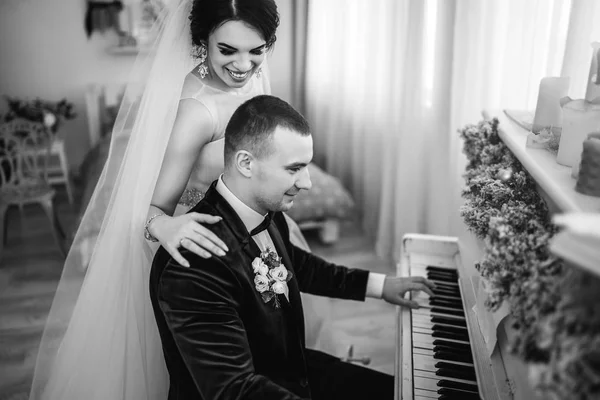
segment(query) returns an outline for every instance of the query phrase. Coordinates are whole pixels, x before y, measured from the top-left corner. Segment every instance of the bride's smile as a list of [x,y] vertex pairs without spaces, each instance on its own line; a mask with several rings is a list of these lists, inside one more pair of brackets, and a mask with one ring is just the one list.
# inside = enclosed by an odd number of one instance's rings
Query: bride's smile
[[246,85],[252,77],[258,70],[266,57],[267,43],[261,34],[244,22],[234,20],[226,22],[217,28],[210,36],[208,42],[208,67],[215,84],[222,85],[223,89],[232,88],[240,88]]

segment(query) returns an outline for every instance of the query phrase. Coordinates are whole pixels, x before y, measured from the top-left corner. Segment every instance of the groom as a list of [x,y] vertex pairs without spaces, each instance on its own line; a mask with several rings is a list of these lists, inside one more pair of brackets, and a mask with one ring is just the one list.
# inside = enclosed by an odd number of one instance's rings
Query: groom
[[161,247],[155,255],[150,278],[150,292],[170,378],[169,400],[261,399],[311,399],[315,400],[392,399],[394,391],[392,376],[344,362],[332,356],[305,348],[303,312],[300,291],[325,296],[363,301],[366,295],[380,297],[393,304],[415,306],[403,296],[408,290],[422,290],[431,294],[432,283],[421,278],[395,278],[331,264],[292,245],[283,212],[290,209],[297,194],[312,187],[307,167],[313,156],[311,133],[307,121],[287,103],[273,96],[257,96],[241,105],[232,116],[225,133],[225,170],[223,175],[211,185],[204,198],[191,211],[221,216],[221,222],[208,226],[230,248],[225,256],[203,259],[190,252],[184,255],[190,262],[190,268],[182,267]]

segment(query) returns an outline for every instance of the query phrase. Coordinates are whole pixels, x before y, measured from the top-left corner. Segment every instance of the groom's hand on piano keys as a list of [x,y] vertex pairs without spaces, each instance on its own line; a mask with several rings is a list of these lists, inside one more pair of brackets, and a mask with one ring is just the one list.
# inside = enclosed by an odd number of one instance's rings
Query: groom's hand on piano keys
[[419,308],[417,301],[406,299],[405,294],[410,291],[416,292],[420,291],[424,292],[430,296],[434,296],[432,289],[435,289],[435,285],[432,281],[420,276],[415,277],[386,277],[384,283],[382,295],[382,298],[389,303],[414,309]]

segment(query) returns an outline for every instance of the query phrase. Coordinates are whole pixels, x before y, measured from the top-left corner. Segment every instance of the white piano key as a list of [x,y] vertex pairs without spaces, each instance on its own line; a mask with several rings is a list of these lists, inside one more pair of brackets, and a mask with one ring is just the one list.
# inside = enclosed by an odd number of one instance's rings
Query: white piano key
[[449,342],[461,344],[466,345],[470,345],[470,343],[466,341],[453,339],[441,338],[435,338],[428,334],[416,332],[413,332],[413,343],[432,344],[434,340],[443,340]]
[[[461,327],[453,325],[441,323],[435,322],[437,323],[432,323],[429,319],[425,320],[419,320],[413,319],[412,324],[413,327],[424,329],[429,329],[427,330],[432,331],[433,324],[441,327],[456,328],[460,329]],[[466,327],[462,327],[463,329],[467,329]]]
[[413,354],[424,354],[426,355],[433,354],[433,344],[429,343],[430,344],[426,343],[413,342],[413,346],[412,351],[413,349]]
[[438,312],[433,312],[429,309],[425,308],[418,308],[420,309],[416,309],[412,310],[412,313],[417,314],[415,315],[427,316],[427,317],[436,316],[444,317],[465,321],[465,317],[464,316],[460,316]]
[[441,388],[436,384],[442,379],[436,378],[438,379],[434,379],[426,378],[418,376],[414,376],[413,381],[413,386],[415,390],[417,389],[430,391],[433,392],[437,393],[437,391]]
[[430,398],[437,399],[438,399],[440,395],[438,394],[436,389],[435,391],[422,389],[414,388],[414,394],[415,396],[419,396],[430,399]]
[[430,379],[445,380],[462,383],[469,384],[471,384],[477,386],[477,382],[475,381],[468,380],[455,378],[453,377],[439,376],[434,372],[416,369],[413,370],[413,375],[416,377],[428,378]]
[[436,393],[435,395],[433,393],[434,392],[429,392],[433,394],[430,395],[430,396],[417,395],[415,392],[414,399],[415,400],[426,400],[439,399],[439,397],[440,395]]
[[413,325],[412,333],[418,333],[431,336],[431,332],[432,333],[431,329],[423,328]]
[[424,370],[429,370],[434,371],[438,369],[434,365],[439,362],[445,362],[450,364],[454,364],[460,366],[469,367],[473,368],[473,363],[467,363],[454,361],[440,360],[433,358],[434,353],[425,349],[419,349],[419,351],[413,353],[413,364],[416,365],[428,366],[432,366],[432,368],[418,368]]
[[416,369],[432,371],[436,371],[437,369],[434,364],[439,360],[436,360],[432,357],[416,353],[413,353],[413,368]]
[[421,309],[425,309],[429,310],[434,307],[440,311],[440,312],[449,311],[458,311],[458,309],[456,308],[451,308],[443,306],[434,306],[430,305],[428,300],[422,301],[424,300],[417,300],[417,304],[419,304],[420,308]]
[[446,362],[458,364],[465,366],[471,367],[475,366],[472,363],[452,361],[437,359],[434,358],[434,354],[433,349],[429,349],[421,347],[417,347],[413,348],[413,361],[415,360],[416,356],[422,357],[426,357],[430,358],[436,362]]

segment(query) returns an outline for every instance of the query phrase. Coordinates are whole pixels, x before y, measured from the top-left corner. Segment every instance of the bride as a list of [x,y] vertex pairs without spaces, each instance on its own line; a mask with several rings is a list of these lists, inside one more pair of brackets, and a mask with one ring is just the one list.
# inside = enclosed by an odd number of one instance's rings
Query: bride
[[[227,250],[223,242],[202,225],[217,222],[215,217],[197,213],[183,214],[201,198],[204,191],[223,171],[223,137],[226,124],[236,107],[253,96],[270,93],[266,55],[275,42],[279,16],[274,0],[171,0],[153,27],[157,39],[150,54],[137,60],[112,133],[109,157],[71,247],[47,322],[38,355],[30,399],[162,400],[167,398],[168,378],[160,341],[149,297],[148,276],[153,254],[160,243],[182,265],[188,264],[178,251],[182,246],[204,258]],[[308,345],[315,345],[317,335],[330,307],[328,299],[304,296]],[[299,246],[307,247],[297,225],[288,218],[292,241]],[[80,254],[91,248],[91,254]]]

